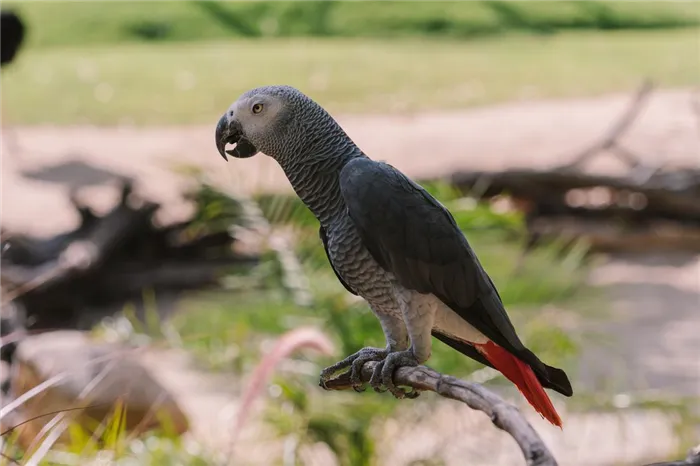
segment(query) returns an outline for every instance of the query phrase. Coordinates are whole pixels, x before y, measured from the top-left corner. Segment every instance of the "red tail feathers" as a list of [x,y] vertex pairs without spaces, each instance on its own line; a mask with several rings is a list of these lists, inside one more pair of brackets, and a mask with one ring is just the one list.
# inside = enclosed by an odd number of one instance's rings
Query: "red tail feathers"
[[562,428],[562,422],[549,397],[535,375],[530,366],[523,362],[500,346],[490,341],[488,343],[474,345],[477,350],[486,357],[487,360],[508,379],[515,384],[528,401],[543,417],[556,426]]

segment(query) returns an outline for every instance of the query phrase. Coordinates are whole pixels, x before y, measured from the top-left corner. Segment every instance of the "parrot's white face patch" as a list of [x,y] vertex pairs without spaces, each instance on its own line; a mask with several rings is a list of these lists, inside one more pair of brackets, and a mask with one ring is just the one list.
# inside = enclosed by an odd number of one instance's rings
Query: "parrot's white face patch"
[[281,117],[285,106],[285,97],[263,91],[255,92],[249,92],[241,96],[229,108],[217,125],[216,133],[217,147],[224,160],[228,154],[236,158],[249,158],[261,152],[274,157],[281,146],[279,133],[284,124]]
[[230,109],[235,119],[240,125],[242,130],[243,136],[259,148],[264,145],[264,141],[271,135],[267,133],[273,129],[276,118],[283,106],[282,101],[275,96],[263,94],[261,95],[245,96],[240,98]]

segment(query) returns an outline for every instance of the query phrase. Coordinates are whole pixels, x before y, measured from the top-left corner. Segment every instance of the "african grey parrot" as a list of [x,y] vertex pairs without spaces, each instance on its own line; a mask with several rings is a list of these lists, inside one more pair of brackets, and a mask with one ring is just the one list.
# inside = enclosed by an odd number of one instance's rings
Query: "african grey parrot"
[[[392,379],[395,368],[420,365],[430,358],[432,335],[469,357],[498,370],[516,385],[533,407],[550,422],[561,427],[561,421],[543,386],[570,397],[573,389],[564,371],[544,364],[519,339],[495,287],[448,210],[421,187],[389,164],[370,160],[323,108],[297,89],[287,86],[267,86],[251,90],[240,96],[220,119],[216,128],[216,146],[223,157],[247,158],[261,152],[275,159],[283,169],[296,193],[320,222],[320,237],[335,275],[348,291],[365,299],[379,320],[387,341],[386,348],[364,348],[321,372],[322,383],[341,370],[350,368],[353,387],[361,389],[360,369],[366,361],[379,361],[369,384],[380,392],[382,385],[398,398],[415,395],[395,386]],[[226,151],[226,144],[235,144],[235,148]]]

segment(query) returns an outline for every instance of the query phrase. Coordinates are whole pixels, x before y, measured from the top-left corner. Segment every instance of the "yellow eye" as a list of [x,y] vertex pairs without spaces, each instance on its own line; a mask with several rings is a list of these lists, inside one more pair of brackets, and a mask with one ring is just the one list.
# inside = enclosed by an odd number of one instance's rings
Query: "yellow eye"
[[256,114],[260,113],[263,109],[263,104],[258,103],[252,106],[252,112]]

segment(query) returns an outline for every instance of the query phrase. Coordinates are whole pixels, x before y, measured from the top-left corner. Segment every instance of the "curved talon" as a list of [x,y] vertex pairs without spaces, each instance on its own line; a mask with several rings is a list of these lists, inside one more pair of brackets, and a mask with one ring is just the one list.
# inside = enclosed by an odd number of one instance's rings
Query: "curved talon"
[[351,374],[350,381],[351,379],[352,386],[355,391],[360,393],[365,391],[364,384],[361,379],[361,375],[362,367],[366,361],[365,362],[366,357],[358,356],[353,362],[350,370]]
[[407,366],[414,367],[418,365],[418,361],[412,351],[408,350],[399,352],[391,353],[387,356],[381,369],[381,377],[385,386],[396,398],[401,399],[406,398],[413,399],[418,396],[418,392],[414,389],[407,391],[395,386],[393,379],[393,374],[397,368]]
[[326,368],[321,371],[319,385],[326,390],[325,382],[331,379],[337,373],[345,369],[350,368],[350,379],[353,389],[357,392],[364,392],[365,390],[361,377],[362,367],[366,362],[375,361],[382,361],[387,355],[386,349],[368,347],[362,349],[356,353],[331,366]]
[[382,376],[381,376],[383,365],[384,367],[384,361],[380,361],[377,365],[373,371],[372,377],[370,379],[369,384],[375,392],[379,393],[383,393],[387,391],[387,388],[382,388]]

